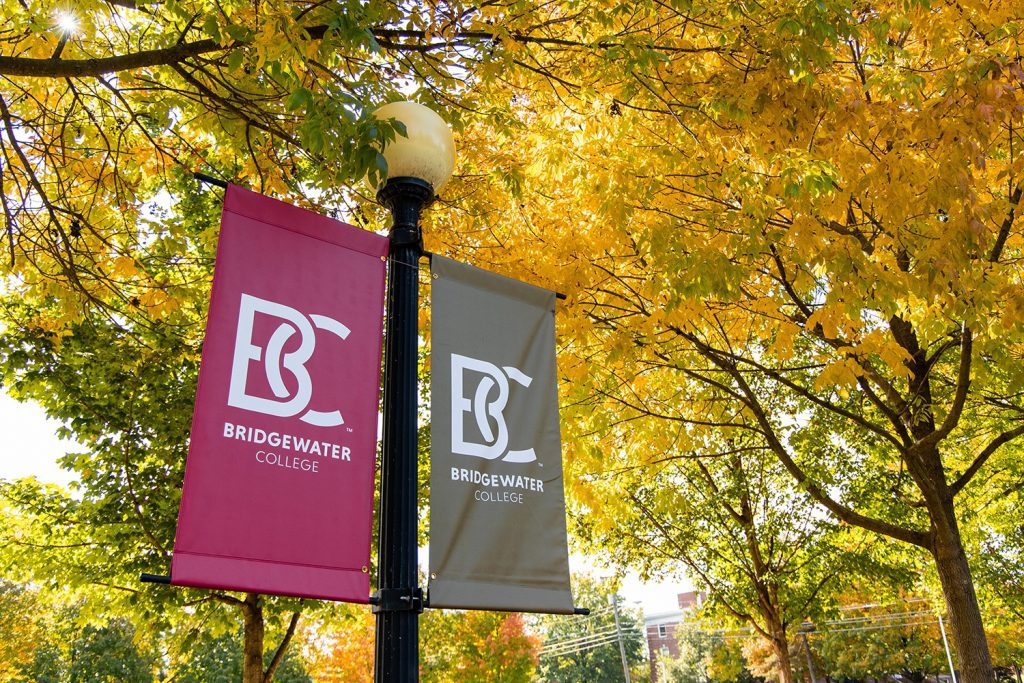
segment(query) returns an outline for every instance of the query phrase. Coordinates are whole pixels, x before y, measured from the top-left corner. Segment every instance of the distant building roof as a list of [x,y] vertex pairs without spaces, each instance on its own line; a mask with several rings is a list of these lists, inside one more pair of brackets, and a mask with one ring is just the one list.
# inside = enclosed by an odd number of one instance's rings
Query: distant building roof
[[684,621],[687,615],[683,610],[673,610],[670,611],[644,615],[644,621],[645,627],[651,626],[655,626],[663,624],[671,624],[680,623]]
[[707,597],[705,592],[701,591],[688,591],[677,594],[677,601],[679,609],[684,610],[701,606]]

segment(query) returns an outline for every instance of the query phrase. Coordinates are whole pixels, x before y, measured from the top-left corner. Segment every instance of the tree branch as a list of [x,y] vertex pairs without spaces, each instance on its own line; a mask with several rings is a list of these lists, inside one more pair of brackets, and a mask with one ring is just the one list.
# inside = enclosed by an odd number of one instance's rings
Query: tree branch
[[976,456],[974,460],[965,472],[951,485],[950,489],[951,495],[955,496],[958,493],[967,485],[993,453],[1001,446],[1019,436],[1024,435],[1024,424],[1014,429],[1002,433],[991,442]]
[[[696,336],[675,325],[668,325],[667,329],[694,345],[703,356],[708,357],[707,353],[713,353],[723,358],[727,358],[731,363],[748,365],[812,403],[822,408],[851,421],[899,447],[903,446],[900,439],[864,417],[850,411],[815,394],[806,388],[787,378],[783,373],[787,368],[773,369],[754,360],[729,351],[714,348],[705,342],[700,341]],[[727,389],[724,384],[715,383],[714,386],[728,392],[735,398],[743,400],[742,396]],[[687,373],[706,384],[712,384],[712,381],[694,373]],[[664,356],[655,352],[660,357]],[[667,357],[663,358],[668,362]]]
[[744,402],[754,415],[772,451],[795,480],[813,499],[831,512],[841,521],[915,545],[925,548],[929,548],[929,534],[925,532],[906,528],[881,520],[863,515],[831,498],[793,459],[784,445],[775,434],[774,429],[755,393],[747,383],[743,375],[734,366],[714,353],[705,353],[696,340],[690,339],[699,345],[697,349],[711,361],[730,374],[744,396]]
[[912,448],[926,449],[934,447],[951,432],[958,423],[963,411],[967,398],[970,382],[970,378],[972,343],[972,332],[965,326],[961,334],[960,354],[960,360],[955,393],[948,413],[940,426],[917,443]]
[[[36,78],[91,77],[148,67],[177,64],[205,53],[237,49],[246,43],[237,40],[226,47],[211,39],[205,39],[187,43],[180,43],[170,47],[136,52],[100,58],[69,60],[0,56],[0,75]],[[398,42],[396,38],[427,39],[427,33],[423,31],[407,31],[382,28],[368,29],[378,41],[378,46],[398,51],[421,52],[464,46],[464,40],[498,42],[502,37],[493,32],[463,31],[454,33],[447,42],[424,44]],[[522,44],[532,44],[547,47],[566,47],[607,49],[624,46],[623,42],[605,41],[593,44],[577,41],[530,35],[526,33],[513,33],[506,36],[513,41]],[[684,47],[661,45],[653,48],[658,51],[676,53],[730,52],[732,48],[706,47]],[[330,30],[330,26],[320,25],[302,29],[314,40],[322,39]],[[137,9],[131,1],[108,0],[108,4]]]
[[224,594],[217,593],[210,595],[213,599],[219,602],[237,607],[243,607],[247,604],[240,599]]
[[[680,559],[702,580],[717,601],[736,617],[751,624],[753,628],[766,637],[769,636],[760,626],[750,613],[742,610],[730,603],[722,590],[716,590],[716,582],[690,557],[690,553],[679,544],[675,538],[656,516],[637,496],[633,491],[627,493],[643,514],[655,527],[662,537],[671,545],[675,547],[679,554],[675,559]],[[660,551],[667,556],[672,558],[670,554]],[[652,545],[649,541],[646,545]]]
[[297,610],[292,615],[286,632],[264,674],[264,681],[269,682],[273,680],[274,674],[283,659],[297,626],[302,611]]
[[1011,230],[1015,218],[1017,205],[1019,205],[1024,194],[1024,185],[1018,185],[1009,198],[1010,208],[1008,213],[1001,226],[995,242],[989,254],[988,259],[991,262],[996,262],[1000,257]]
[[102,58],[66,60],[58,59],[41,59],[0,56],[0,75],[39,78],[54,78],[95,77],[107,74],[149,67],[175,64],[205,53],[230,50],[238,47],[237,42],[228,46],[222,46],[211,38],[189,43],[184,43],[165,48],[149,50]]

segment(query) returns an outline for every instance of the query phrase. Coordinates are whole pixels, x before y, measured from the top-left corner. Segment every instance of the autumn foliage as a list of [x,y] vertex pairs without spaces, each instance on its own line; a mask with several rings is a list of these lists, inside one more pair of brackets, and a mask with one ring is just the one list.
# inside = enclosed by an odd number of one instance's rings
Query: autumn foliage
[[[165,552],[185,410],[179,392],[194,373],[216,227],[186,220],[214,207],[184,186],[199,169],[378,228],[383,221],[361,179],[384,171],[376,149],[397,131],[369,115],[383,101],[412,96],[445,112],[457,129],[462,164],[427,222],[426,248],[564,292],[558,313],[568,485],[576,533],[592,549],[624,554],[622,536],[657,546],[662,570],[699,548],[725,549],[722,533],[753,539],[730,547],[750,559],[791,534],[769,495],[748,495],[764,484],[839,536],[846,550],[877,542],[898,542],[941,593],[966,683],[993,677],[985,630],[997,612],[1019,606],[1019,593],[991,588],[1019,584],[1024,365],[1021,203],[1024,192],[1024,77],[1021,3],[971,0],[580,2],[301,2],[88,0],[76,5],[75,27],[56,20],[63,4],[5,1],[0,36],[0,198],[4,220],[3,380],[70,422],[89,452],[68,462],[86,477],[82,517],[130,523],[136,543],[118,542],[138,565]],[[728,523],[686,514],[679,498],[710,481],[737,505],[712,509]],[[478,653],[511,641],[494,622],[462,642]],[[132,463],[143,463],[154,501],[134,491]],[[97,581],[93,555],[74,558],[84,581]],[[24,490],[22,510],[37,510],[52,499]],[[150,418],[162,402],[177,406],[169,423]],[[125,357],[123,373],[98,371],[94,363],[115,364]]]
[[[421,616],[421,675],[424,681],[440,683],[486,683],[491,681],[513,683],[529,681],[537,664],[540,647],[539,637],[526,633],[523,615],[518,613],[432,611]],[[356,683],[373,681],[373,671],[375,626],[373,614],[368,610],[361,610],[327,630],[326,655],[318,657],[312,672],[317,680]]]

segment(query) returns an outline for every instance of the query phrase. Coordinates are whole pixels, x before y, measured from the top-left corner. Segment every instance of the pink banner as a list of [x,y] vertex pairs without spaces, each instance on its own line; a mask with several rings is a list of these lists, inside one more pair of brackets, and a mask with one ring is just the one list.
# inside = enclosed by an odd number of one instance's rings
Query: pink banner
[[376,446],[387,239],[322,216],[230,185],[225,198],[212,294],[171,572],[172,584],[368,603],[372,505]]

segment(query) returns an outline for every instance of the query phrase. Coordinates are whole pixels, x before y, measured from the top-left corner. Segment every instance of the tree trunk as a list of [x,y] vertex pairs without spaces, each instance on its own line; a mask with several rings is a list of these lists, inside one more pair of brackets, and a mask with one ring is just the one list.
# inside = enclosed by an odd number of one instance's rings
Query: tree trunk
[[993,683],[995,677],[981,615],[970,570],[964,550],[951,499],[940,514],[933,514],[933,545],[932,549],[948,612],[948,621],[952,635],[960,671],[959,681],[963,683]]
[[792,666],[789,649],[788,640],[784,635],[772,637],[771,643],[778,663],[779,674],[779,683],[794,683]]
[[243,651],[243,660],[242,683],[264,683],[263,660],[264,632],[264,624],[259,594],[248,593],[242,608],[244,618]]

